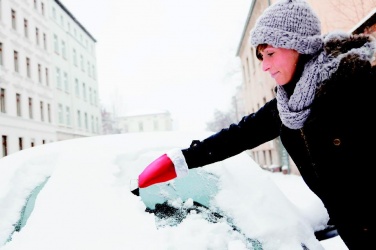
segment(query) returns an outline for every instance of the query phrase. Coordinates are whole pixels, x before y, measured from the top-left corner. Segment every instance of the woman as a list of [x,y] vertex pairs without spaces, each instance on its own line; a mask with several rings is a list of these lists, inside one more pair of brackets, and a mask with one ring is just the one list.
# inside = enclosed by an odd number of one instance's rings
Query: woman
[[375,228],[375,216],[376,212],[375,197],[376,186],[373,184],[375,164],[372,157],[375,152],[375,126],[374,122],[375,106],[374,98],[376,82],[376,70],[371,64],[376,48],[370,37],[336,32],[321,36],[319,19],[304,0],[281,0],[267,8],[257,21],[250,35],[250,43],[256,47],[256,56],[262,63],[262,69],[270,74],[277,84],[276,89],[276,97],[268,102],[256,112],[244,117],[239,123],[232,125],[201,141],[194,140],[188,149],[173,149],[153,162],[140,174],[138,183],[141,188],[187,174],[188,170],[222,160],[258,146],[279,136],[284,146],[295,163],[308,187],[320,198],[327,209],[330,217],[330,223],[335,225],[339,234],[349,249],[371,249],[375,247],[371,244],[376,237]]

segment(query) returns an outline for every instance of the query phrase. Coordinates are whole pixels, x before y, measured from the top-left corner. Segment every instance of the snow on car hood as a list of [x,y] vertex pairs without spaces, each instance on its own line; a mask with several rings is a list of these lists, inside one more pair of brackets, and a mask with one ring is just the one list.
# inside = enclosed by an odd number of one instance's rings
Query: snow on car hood
[[[284,176],[263,171],[245,152],[226,160],[203,167],[202,169],[218,177],[218,193],[212,198],[210,206],[228,216],[226,220],[211,223],[196,213],[189,214],[178,226],[156,227],[154,214],[145,212],[146,207],[141,198],[131,194],[129,185],[151,161],[172,148],[183,148],[188,146],[193,139],[203,139],[210,135],[206,132],[159,132],[157,133],[137,133],[100,136],[62,141],[43,145],[21,151],[0,159],[0,248],[5,250],[12,249],[36,249],[41,250],[64,249],[247,249],[246,238],[257,239],[265,250],[272,249],[301,249],[302,243],[310,249],[323,249],[314,236],[314,230],[321,229],[325,226],[328,216],[320,200],[308,190],[301,178],[297,176]],[[25,225],[20,232],[14,232],[10,241],[7,239],[13,230],[25,201],[32,189],[42,183],[48,177],[48,181],[38,195],[33,212]],[[296,193],[281,188],[286,180],[302,192]],[[239,231],[234,231],[232,225],[236,225]]]

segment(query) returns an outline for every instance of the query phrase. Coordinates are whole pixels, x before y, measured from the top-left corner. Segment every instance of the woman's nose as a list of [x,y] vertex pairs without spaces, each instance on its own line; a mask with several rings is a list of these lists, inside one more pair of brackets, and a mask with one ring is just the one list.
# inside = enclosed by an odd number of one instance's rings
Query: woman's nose
[[262,70],[264,71],[268,71],[270,68],[270,64],[265,60],[263,60],[262,63]]

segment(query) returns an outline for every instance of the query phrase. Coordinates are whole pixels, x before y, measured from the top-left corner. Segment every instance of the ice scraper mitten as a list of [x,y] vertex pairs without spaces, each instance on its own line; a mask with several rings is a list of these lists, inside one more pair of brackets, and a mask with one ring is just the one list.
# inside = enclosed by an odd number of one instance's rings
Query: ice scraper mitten
[[188,167],[183,154],[180,149],[174,149],[169,151],[165,154],[156,159],[147,166],[139,176],[138,180],[138,184],[139,188],[144,188],[149,186],[155,184],[168,181],[172,179],[182,177],[188,174]]

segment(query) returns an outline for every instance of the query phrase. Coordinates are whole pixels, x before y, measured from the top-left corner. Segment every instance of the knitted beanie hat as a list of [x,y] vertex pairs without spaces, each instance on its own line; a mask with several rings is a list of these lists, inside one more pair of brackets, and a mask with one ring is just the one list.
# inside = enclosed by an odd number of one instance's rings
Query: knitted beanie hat
[[312,54],[318,51],[322,48],[323,44],[321,36],[321,31],[320,22],[317,16],[305,0],[280,0],[269,6],[258,19],[254,27],[251,31],[250,40],[252,46],[256,46],[260,44],[267,44],[279,48],[293,49],[297,51],[301,54]]

